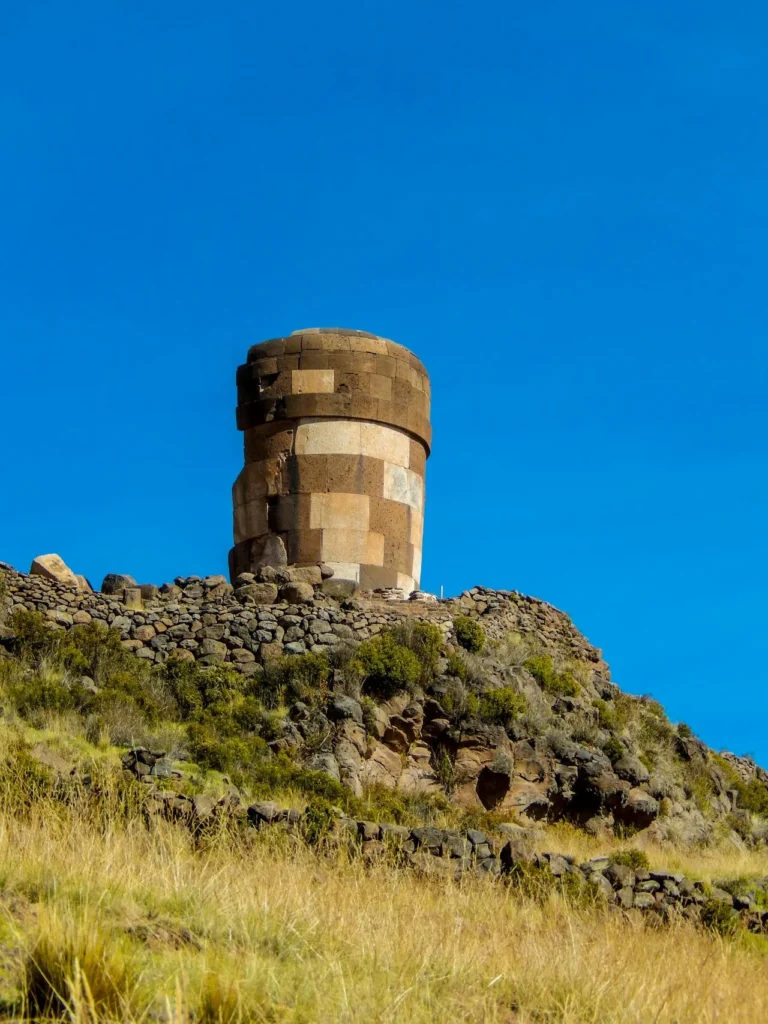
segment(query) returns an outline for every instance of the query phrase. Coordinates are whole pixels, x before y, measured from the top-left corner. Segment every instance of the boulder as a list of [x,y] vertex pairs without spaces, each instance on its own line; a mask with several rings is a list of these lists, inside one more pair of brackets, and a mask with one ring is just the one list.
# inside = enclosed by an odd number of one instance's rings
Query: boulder
[[30,568],[30,574],[35,575],[80,589],[77,577],[58,554],[47,554],[35,557]]
[[359,591],[359,584],[354,580],[350,580],[332,577],[324,580],[321,586],[322,593],[329,597],[341,600],[354,596]]
[[289,604],[304,604],[313,601],[314,596],[314,592],[312,584],[308,582],[298,581],[285,584],[278,589],[278,599]]
[[276,585],[272,583],[252,583],[239,587],[236,592],[236,596],[241,603],[272,604],[276,602],[278,593],[278,589]]
[[292,566],[286,569],[291,583],[304,583],[313,586],[321,584],[324,577],[319,565],[312,565],[308,566]]
[[659,815],[659,802],[642,789],[635,786],[628,794],[626,804],[622,807],[616,809],[616,815],[624,823],[638,829],[647,828]]
[[639,759],[628,754],[614,763],[613,768],[614,773],[621,779],[628,781],[634,786],[649,782],[650,774],[648,770]]
[[136,581],[131,575],[110,573],[105,576],[101,586],[101,593],[109,595],[121,595],[125,588],[135,588],[137,585]]
[[287,566],[287,554],[284,542],[280,537],[274,534],[270,534],[265,537],[258,555],[254,552],[251,564],[252,571],[256,573],[264,566],[281,567]]
[[363,715],[362,708],[359,702],[353,698],[345,695],[336,695],[330,701],[327,708],[327,717],[333,721],[340,721],[344,719],[351,719],[358,724],[362,724],[363,720]]

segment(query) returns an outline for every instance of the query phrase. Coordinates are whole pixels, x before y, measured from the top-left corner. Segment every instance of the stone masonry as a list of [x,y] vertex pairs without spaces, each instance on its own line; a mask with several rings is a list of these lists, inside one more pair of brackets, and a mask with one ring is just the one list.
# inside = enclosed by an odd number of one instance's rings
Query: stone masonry
[[254,346],[237,373],[238,394],[237,425],[244,433],[245,466],[233,486],[234,546],[230,553],[230,579],[264,566],[328,564],[336,580],[350,580],[364,590],[399,588],[408,593],[418,588],[421,570],[425,465],[431,445],[429,378],[422,363],[403,346],[364,332],[321,328],[302,331]]

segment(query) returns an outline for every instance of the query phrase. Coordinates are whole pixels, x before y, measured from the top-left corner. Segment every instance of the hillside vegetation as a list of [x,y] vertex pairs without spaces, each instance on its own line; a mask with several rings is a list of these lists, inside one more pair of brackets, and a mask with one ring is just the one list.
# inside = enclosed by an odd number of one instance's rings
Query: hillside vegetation
[[[8,609],[0,636],[0,839],[2,845],[0,991],[4,1016],[19,1020],[317,1021],[321,1020],[660,1021],[762,1020],[768,1009],[763,981],[768,945],[760,924],[766,903],[768,790],[758,768],[710,751],[682,726],[673,727],[655,701],[622,694],[599,661],[572,657],[574,652],[531,631],[488,629],[478,614],[454,614],[448,630],[428,620],[403,621],[361,641],[271,660],[257,672],[170,656],[153,665],[134,656],[121,632],[96,621],[61,629],[47,617],[19,606]],[[394,845],[353,842],[337,825],[348,818],[485,833],[491,848],[505,825],[531,849],[567,854],[575,863],[605,856],[617,863],[683,873],[708,891],[737,895],[757,926],[748,931],[729,904],[717,915],[627,912],[592,888],[535,871],[498,878],[477,871],[473,860],[461,874],[418,870]],[[244,810],[251,801],[265,798],[303,813],[293,826],[256,829]],[[125,770],[127,750],[156,751],[152,776]],[[186,824],[156,811],[181,799],[199,814]]]

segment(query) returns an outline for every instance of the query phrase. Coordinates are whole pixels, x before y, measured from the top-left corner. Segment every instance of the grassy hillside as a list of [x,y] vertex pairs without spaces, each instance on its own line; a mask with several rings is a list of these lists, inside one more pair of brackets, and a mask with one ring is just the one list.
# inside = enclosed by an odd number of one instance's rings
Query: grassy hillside
[[[353,647],[277,660],[256,675],[172,659],[151,667],[133,656],[118,633],[93,624],[58,631],[36,614],[16,609],[3,626],[0,666],[0,906],[0,1009],[7,1019],[90,1021],[647,1021],[765,1020],[767,937],[721,922],[621,911],[586,889],[464,874],[458,880],[416,870],[393,852],[372,860],[331,827],[339,812],[377,821],[494,830],[504,822],[519,824],[532,847],[587,858],[637,850],[654,867],[745,890],[768,875],[768,852],[763,841],[767,791],[759,775],[742,777],[732,762],[713,755],[648,699],[630,698],[578,660],[517,631],[491,641],[473,618],[455,622],[451,639],[424,624],[391,630]],[[300,827],[255,830],[241,812],[190,829],[147,813],[151,792],[232,797],[241,807],[258,797],[313,813]],[[406,766],[422,746],[428,755],[421,788],[345,784],[329,773],[329,758],[341,765],[350,720],[334,718],[349,700],[360,707],[369,752],[384,746]],[[138,744],[165,753],[166,771],[146,786],[121,769],[121,754]],[[461,772],[475,759],[506,782],[497,806],[481,806]],[[627,823],[626,802],[638,790],[659,806],[651,822]],[[606,777],[624,782],[622,802],[594,802]],[[401,736],[418,725],[418,737],[403,747]],[[548,810],[537,822],[531,814],[546,799]]]

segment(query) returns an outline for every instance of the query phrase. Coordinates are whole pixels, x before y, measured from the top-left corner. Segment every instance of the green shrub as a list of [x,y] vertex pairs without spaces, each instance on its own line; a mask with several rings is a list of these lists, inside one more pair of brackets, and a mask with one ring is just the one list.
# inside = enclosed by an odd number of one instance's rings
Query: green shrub
[[549,655],[536,655],[524,661],[524,666],[527,670],[545,691],[556,695],[567,696],[577,696],[582,689],[569,670],[557,671],[554,667],[552,659]]
[[15,680],[8,687],[7,694],[12,705],[22,717],[27,718],[40,711],[62,711],[74,709],[75,704],[73,690],[63,683],[59,676],[49,673],[45,673]]
[[289,704],[298,700],[314,705],[322,703],[327,699],[329,690],[328,685],[331,671],[328,657],[323,653],[309,653],[283,657],[268,665],[265,671],[262,689],[265,702],[273,706],[284,703]]
[[256,736],[245,737],[234,735],[222,736],[212,721],[190,723],[187,729],[190,751],[194,759],[201,767],[229,773],[241,780],[247,777],[254,762],[264,758],[268,751],[264,740]]
[[626,752],[625,748],[615,736],[611,735],[603,746],[604,753],[608,756],[613,764],[625,756]]
[[524,714],[527,708],[527,702],[525,696],[517,692],[510,687],[503,687],[481,695],[479,699],[479,714],[482,719],[490,723],[502,725],[506,727]]
[[306,808],[301,824],[303,837],[310,846],[318,846],[329,839],[334,830],[337,818],[330,805],[326,801],[316,800]]
[[456,652],[451,652],[447,658],[447,675],[455,677],[459,679],[463,682],[467,680],[467,665],[463,658]]
[[600,727],[612,732],[616,730],[618,725],[616,713],[606,700],[596,699],[594,705],[598,713],[598,720]]
[[693,731],[685,722],[680,722],[677,726],[677,731],[678,735],[682,738],[690,738],[694,736]]
[[391,632],[397,642],[412,651],[421,665],[420,683],[424,686],[428,685],[434,678],[437,665],[443,646],[443,635],[439,627],[432,623],[424,621],[410,623],[404,623],[394,627]]
[[734,936],[739,928],[741,923],[739,915],[733,908],[724,902],[712,900],[703,905],[701,912],[701,920],[705,927],[722,936]]
[[474,620],[466,616],[457,616],[453,622],[454,632],[457,643],[466,650],[472,653],[479,653],[484,647],[486,640],[486,634],[482,627]]
[[370,639],[362,642],[357,649],[356,656],[363,680],[363,688],[365,692],[380,699],[387,699],[400,690],[411,690],[419,681],[422,669],[419,661],[413,651],[399,643],[391,631],[386,631]]
[[650,867],[650,863],[647,854],[642,850],[635,848],[631,848],[624,850],[615,852],[610,855],[609,860],[610,864],[615,865],[622,865],[627,867],[636,872],[644,871],[648,871]]

